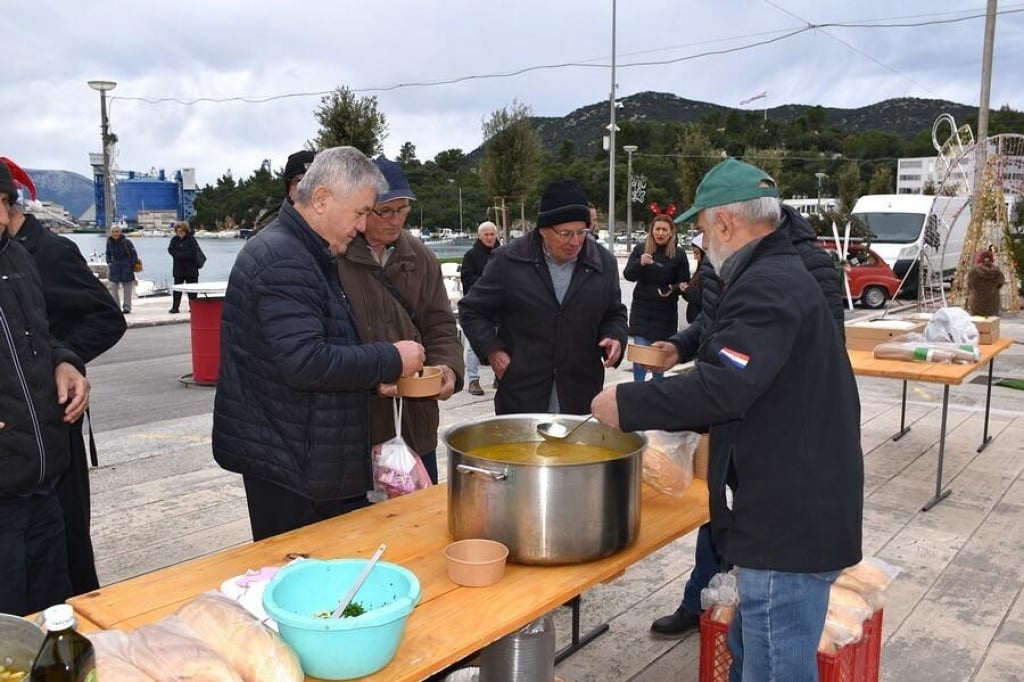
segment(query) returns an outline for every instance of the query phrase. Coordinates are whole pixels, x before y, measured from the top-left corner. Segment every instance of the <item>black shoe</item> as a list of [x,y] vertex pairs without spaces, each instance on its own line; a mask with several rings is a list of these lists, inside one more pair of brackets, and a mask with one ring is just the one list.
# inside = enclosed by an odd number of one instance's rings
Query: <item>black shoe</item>
[[699,616],[690,612],[684,607],[680,606],[674,614],[659,618],[652,623],[651,630],[656,633],[664,635],[678,636],[695,629],[699,627]]
[[124,309],[122,312],[124,313],[122,314],[130,314],[131,312],[131,310]]
[[469,384],[467,391],[470,395],[479,396],[484,395],[484,390],[480,385],[479,380],[472,380]]
[[180,310],[176,309],[173,308],[168,311],[171,314],[179,314]]

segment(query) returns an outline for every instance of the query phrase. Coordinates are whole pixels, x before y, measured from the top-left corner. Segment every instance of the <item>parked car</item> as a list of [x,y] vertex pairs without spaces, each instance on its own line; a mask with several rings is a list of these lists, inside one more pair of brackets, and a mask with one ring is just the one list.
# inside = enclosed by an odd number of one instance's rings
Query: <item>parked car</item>
[[[865,308],[876,309],[884,307],[887,301],[895,297],[899,287],[900,280],[882,258],[867,245],[851,241],[847,257],[841,266],[848,279],[851,296]],[[835,262],[839,264],[839,252],[834,241],[826,239],[819,242],[832,256]]]

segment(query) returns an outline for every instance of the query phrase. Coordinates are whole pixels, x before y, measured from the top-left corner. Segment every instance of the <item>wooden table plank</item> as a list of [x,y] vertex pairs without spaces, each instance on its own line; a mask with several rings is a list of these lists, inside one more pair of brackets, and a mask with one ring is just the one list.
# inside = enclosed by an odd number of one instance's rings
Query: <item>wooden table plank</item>
[[299,553],[318,558],[369,556],[382,541],[389,545],[384,559],[404,565],[416,574],[423,588],[423,598],[410,617],[403,642],[394,661],[368,680],[419,680],[439,671],[559,606],[598,583],[614,578],[635,562],[708,521],[707,485],[702,481],[696,481],[681,499],[663,495],[645,485],[642,489],[641,526],[636,543],[611,557],[583,564],[549,567],[509,564],[502,582],[485,588],[464,588],[447,581],[442,550],[450,540],[447,529],[447,488],[444,484],[256,543],[242,545],[115,584],[71,600],[77,611],[100,628],[134,628],[173,613],[182,603],[249,568],[284,564],[290,554]]
[[1010,347],[1014,341],[1009,338],[1000,338],[992,344],[979,346],[981,358],[977,363],[963,364],[918,362],[907,360],[880,359],[873,357],[873,351],[849,350],[848,354],[855,374],[858,375],[952,385],[960,385],[969,376],[980,369],[997,355]]

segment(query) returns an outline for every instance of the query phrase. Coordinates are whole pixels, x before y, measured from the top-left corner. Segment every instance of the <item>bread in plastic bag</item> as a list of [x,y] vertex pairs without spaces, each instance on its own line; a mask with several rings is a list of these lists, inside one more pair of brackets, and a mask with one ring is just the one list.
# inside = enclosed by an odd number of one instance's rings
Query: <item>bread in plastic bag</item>
[[240,604],[216,592],[206,592],[187,603],[178,610],[177,616],[194,631],[198,634],[201,639],[227,660],[246,682],[260,682],[266,680],[278,682],[303,682],[304,674],[296,654],[277,634],[263,624]]
[[130,661],[158,682],[244,682],[228,661],[213,648],[201,640],[196,632],[174,615],[155,623],[143,626],[129,634]]
[[865,598],[872,593],[884,591],[901,571],[899,567],[894,566],[876,557],[865,557],[861,562],[843,570],[837,578],[834,584],[855,591]]
[[118,682],[155,682],[154,678],[144,672],[131,662],[130,637],[127,633],[117,630],[108,630],[89,634],[88,637],[94,648],[96,659],[96,678],[104,680],[114,680]]
[[642,475],[645,482],[661,492],[680,498],[692,482],[693,476],[693,458],[701,436],[697,433],[686,431],[675,432],[659,431],[645,431],[648,442],[642,453]]
[[952,306],[938,309],[930,318],[925,329],[925,336],[928,341],[957,344],[966,344],[977,345],[979,340],[979,332],[970,318],[970,314],[961,307]]
[[979,347],[968,343],[960,344],[930,341],[920,334],[906,334],[890,341],[877,344],[873,350],[874,357],[881,359],[888,359],[927,362],[969,364],[979,361],[981,357]]

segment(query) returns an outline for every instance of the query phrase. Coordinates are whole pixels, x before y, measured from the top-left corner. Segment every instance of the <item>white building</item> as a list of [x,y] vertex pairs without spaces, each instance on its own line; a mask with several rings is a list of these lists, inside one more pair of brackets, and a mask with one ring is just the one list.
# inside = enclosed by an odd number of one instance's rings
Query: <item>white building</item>
[[937,156],[925,157],[902,158],[898,160],[896,194],[923,194],[926,188],[933,194],[944,184],[955,189],[956,193],[967,193],[967,183],[973,180],[973,157],[965,157],[948,170],[944,164],[940,164]]
[[819,214],[825,215],[837,210],[838,202],[837,198],[826,197],[816,198],[799,197],[797,198],[786,199],[781,202],[794,208],[805,218]]

